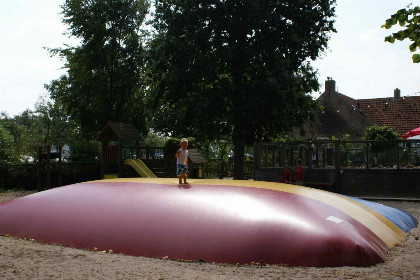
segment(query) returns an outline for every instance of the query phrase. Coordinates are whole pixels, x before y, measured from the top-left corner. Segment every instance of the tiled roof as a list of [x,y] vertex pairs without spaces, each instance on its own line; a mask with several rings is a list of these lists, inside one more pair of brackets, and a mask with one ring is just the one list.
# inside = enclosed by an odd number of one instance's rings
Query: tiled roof
[[313,133],[312,137],[330,137],[333,135],[339,138],[343,137],[345,134],[349,134],[351,139],[359,139],[364,133],[366,128],[374,124],[375,122],[370,116],[357,109],[352,104],[358,102],[353,99],[337,92],[324,92],[318,99],[319,103],[324,107],[322,112],[316,114],[317,122],[304,128],[306,132]]
[[420,126],[420,96],[402,97],[398,99],[390,98],[362,99],[356,100],[342,94],[339,95],[349,104],[360,110],[362,112],[368,113],[378,125],[386,125],[392,127],[398,134],[403,134]]

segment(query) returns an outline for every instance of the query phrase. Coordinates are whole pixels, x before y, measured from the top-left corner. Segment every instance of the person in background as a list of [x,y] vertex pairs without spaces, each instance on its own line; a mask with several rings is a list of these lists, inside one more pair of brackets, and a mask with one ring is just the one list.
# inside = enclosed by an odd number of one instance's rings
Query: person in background
[[294,171],[295,173],[294,180],[295,178],[296,185],[300,185],[303,186],[304,170],[303,166],[302,165],[302,161],[300,158],[297,162],[297,165]]
[[286,184],[290,183],[291,179],[292,171],[291,173],[291,168],[289,166],[285,166],[283,170],[282,177],[280,179],[280,183],[286,183]]

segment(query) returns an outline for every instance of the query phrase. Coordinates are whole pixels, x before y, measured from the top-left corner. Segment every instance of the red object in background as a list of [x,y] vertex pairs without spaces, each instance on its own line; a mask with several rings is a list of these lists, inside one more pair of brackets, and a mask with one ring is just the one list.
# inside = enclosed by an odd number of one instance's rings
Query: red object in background
[[290,183],[291,179],[291,171],[288,167],[286,170],[285,168],[282,174],[282,178],[280,180],[281,183]]
[[402,135],[402,138],[405,139],[415,136],[420,135],[420,127],[417,128],[412,130]]

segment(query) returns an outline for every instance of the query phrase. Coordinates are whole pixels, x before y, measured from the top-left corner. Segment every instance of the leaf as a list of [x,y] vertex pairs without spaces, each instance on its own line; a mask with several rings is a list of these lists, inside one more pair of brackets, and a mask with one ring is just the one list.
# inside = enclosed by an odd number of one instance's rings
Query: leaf
[[391,19],[388,19],[382,27],[386,27],[384,28],[389,29],[393,26],[392,21]]
[[[406,35],[404,31],[399,31],[398,33],[394,33],[394,37],[400,41],[404,40],[406,37]],[[398,34],[397,36],[395,35]]]
[[392,17],[391,20],[392,25],[395,25],[397,22],[397,18],[396,17]]
[[413,54],[412,59],[414,64],[415,63],[419,63],[420,61],[420,54]]
[[385,37],[385,40],[383,41],[388,42],[393,44],[395,42],[395,38],[394,37],[390,35],[390,36]]

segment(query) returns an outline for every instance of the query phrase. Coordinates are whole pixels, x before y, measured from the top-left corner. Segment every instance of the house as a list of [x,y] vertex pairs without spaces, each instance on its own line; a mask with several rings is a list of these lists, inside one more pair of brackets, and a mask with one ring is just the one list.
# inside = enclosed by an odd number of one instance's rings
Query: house
[[345,134],[349,134],[351,140],[359,140],[364,134],[366,128],[373,125],[386,125],[392,127],[395,131],[401,135],[411,130],[420,126],[420,96],[409,96],[401,97],[401,93],[398,88],[394,90],[394,96],[390,97],[369,99],[354,99],[341,93],[336,90],[336,82],[329,78],[325,83],[325,90],[318,99],[319,103],[323,106],[323,111],[316,114],[317,123],[311,124],[305,124],[304,129],[305,133],[305,138],[316,139],[325,139],[333,137],[342,138]]

